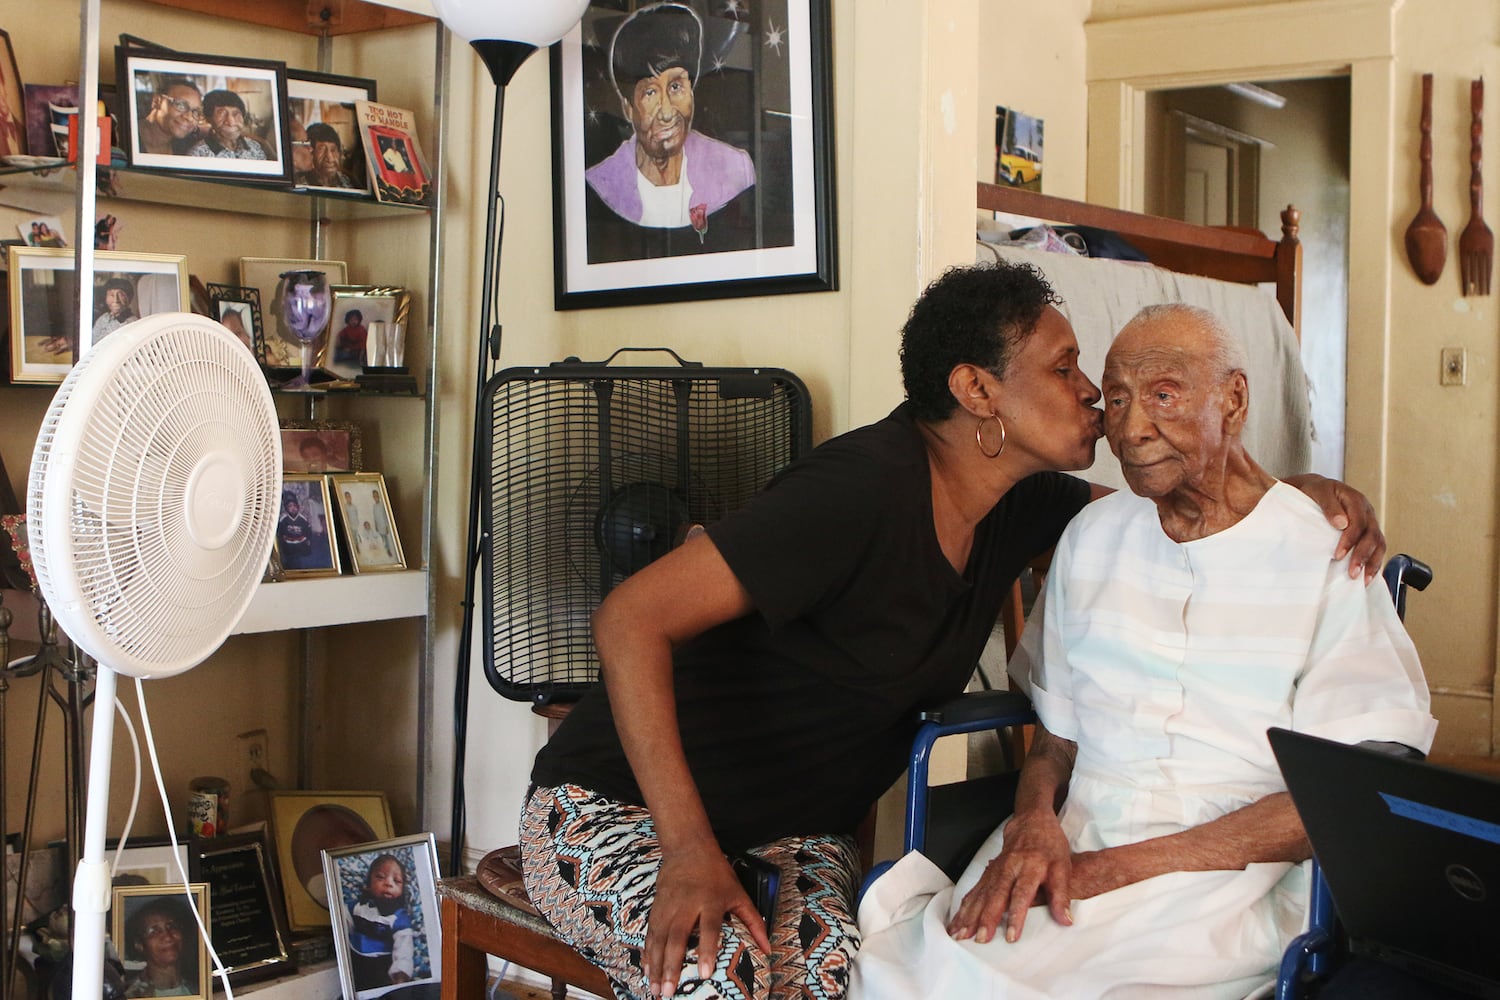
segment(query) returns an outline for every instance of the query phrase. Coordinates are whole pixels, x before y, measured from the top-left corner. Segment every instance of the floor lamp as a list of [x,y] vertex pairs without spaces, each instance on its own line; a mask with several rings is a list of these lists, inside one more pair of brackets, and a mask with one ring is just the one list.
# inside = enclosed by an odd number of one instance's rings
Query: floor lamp
[[488,69],[496,86],[488,194],[481,313],[476,375],[475,412],[465,556],[465,588],[456,675],[454,734],[455,742],[450,872],[460,872],[465,821],[464,779],[471,651],[481,534],[481,474],[482,436],[480,400],[499,355],[500,331],[495,319],[495,296],[500,270],[504,218],[498,189],[505,90],[513,76],[534,50],[554,44],[579,21],[590,0],[433,0],[438,17],[457,37],[468,40]]

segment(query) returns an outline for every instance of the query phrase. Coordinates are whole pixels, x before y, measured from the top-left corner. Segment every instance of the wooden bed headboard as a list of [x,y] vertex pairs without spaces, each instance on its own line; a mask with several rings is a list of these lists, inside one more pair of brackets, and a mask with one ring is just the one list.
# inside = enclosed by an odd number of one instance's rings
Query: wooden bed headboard
[[977,208],[982,211],[999,211],[1064,224],[1088,226],[1117,232],[1151,259],[1154,264],[1172,271],[1248,284],[1275,283],[1277,300],[1292,326],[1300,334],[1301,291],[1300,286],[1302,252],[1298,236],[1300,211],[1290,206],[1282,212],[1282,239],[1275,242],[1256,230],[1209,227],[1116,209],[984,182],[977,183]]

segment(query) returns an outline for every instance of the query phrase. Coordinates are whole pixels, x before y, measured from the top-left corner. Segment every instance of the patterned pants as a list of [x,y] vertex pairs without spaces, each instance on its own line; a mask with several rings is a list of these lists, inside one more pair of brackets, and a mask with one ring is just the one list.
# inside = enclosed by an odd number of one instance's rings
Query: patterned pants
[[[604,970],[620,1000],[642,1000],[650,996],[641,958],[660,864],[660,847],[647,809],[619,803],[575,785],[534,789],[521,820],[521,845],[527,895],[564,940]],[[859,865],[855,845],[848,836],[811,836],[778,840],[749,852],[775,864],[782,871],[774,924],[767,929],[773,953],[763,956],[737,917],[726,921],[712,979],[700,980],[691,938],[675,997],[708,1000],[841,1000],[847,992],[853,959],[860,940],[854,913],[854,890]]]

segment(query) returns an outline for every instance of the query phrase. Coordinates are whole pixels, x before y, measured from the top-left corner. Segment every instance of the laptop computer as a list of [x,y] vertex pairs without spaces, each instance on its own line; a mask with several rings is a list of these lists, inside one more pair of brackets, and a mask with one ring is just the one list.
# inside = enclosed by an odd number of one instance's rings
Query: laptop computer
[[1267,735],[1332,894],[1352,952],[1374,958],[1432,981],[1475,996],[1500,998],[1500,781],[1272,727]]

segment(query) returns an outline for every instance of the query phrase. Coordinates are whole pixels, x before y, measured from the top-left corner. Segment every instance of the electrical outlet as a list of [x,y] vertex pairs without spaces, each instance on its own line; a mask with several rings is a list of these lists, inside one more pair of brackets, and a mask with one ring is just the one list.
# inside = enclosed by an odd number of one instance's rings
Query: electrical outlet
[[240,748],[240,758],[247,774],[257,770],[269,771],[268,760],[268,737],[266,729],[257,729],[237,735]]
[[1466,386],[1466,350],[1461,347],[1448,347],[1441,350],[1440,386]]

